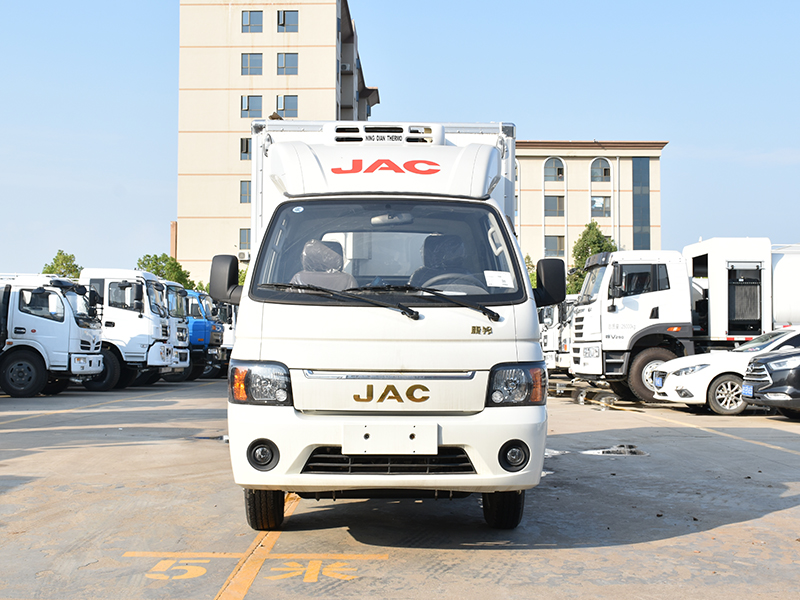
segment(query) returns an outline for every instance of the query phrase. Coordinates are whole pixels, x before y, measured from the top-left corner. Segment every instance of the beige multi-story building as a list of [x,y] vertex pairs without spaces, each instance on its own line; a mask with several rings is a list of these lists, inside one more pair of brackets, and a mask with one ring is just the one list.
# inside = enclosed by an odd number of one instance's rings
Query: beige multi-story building
[[250,249],[250,124],[256,117],[313,120],[367,120],[371,107],[379,102],[378,89],[366,87],[358,50],[357,37],[347,0],[295,0],[287,2],[180,0],[180,24],[178,179],[177,222],[172,223],[171,252],[196,281],[208,282],[211,258],[216,254],[236,254]]
[[595,220],[604,235],[614,241],[620,250],[661,250],[660,156],[666,142],[632,141],[518,141],[516,147],[518,167],[517,193],[518,197],[517,229],[523,252],[534,261],[546,256],[563,257],[570,267],[583,265],[573,265],[572,248],[588,223]]

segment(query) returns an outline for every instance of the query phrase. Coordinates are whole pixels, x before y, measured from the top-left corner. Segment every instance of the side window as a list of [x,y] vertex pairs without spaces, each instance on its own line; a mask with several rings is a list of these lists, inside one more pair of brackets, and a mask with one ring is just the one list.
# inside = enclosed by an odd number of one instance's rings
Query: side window
[[39,291],[29,290],[21,290],[19,297],[19,308],[20,312],[59,322],[64,322],[64,308],[63,301],[56,293],[43,290]]
[[118,282],[113,282],[109,284],[108,295],[109,293],[108,306],[128,310],[133,310],[133,301],[132,290],[130,284],[122,285]]
[[622,297],[642,294],[653,291],[652,278],[652,265],[622,265]]
[[670,289],[667,267],[665,264],[659,264],[657,272],[658,272],[658,291]]
[[778,350],[786,348],[791,348],[800,349],[800,335],[796,335],[788,339],[783,343],[778,346],[775,350]]

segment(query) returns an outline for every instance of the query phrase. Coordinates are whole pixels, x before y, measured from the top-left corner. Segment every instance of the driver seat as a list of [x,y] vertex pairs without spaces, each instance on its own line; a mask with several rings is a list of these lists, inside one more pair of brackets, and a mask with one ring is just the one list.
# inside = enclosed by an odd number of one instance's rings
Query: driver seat
[[357,287],[357,282],[353,276],[342,271],[343,263],[343,253],[341,245],[337,242],[321,241],[312,239],[305,244],[302,253],[302,262],[303,270],[293,276],[289,283],[303,285],[313,285],[337,291]]
[[424,265],[415,271],[411,276],[408,283],[412,286],[419,287],[429,280],[439,275],[455,273],[469,274],[471,272],[463,267],[463,263],[466,253],[464,241],[457,235],[432,234],[426,238],[422,249]]

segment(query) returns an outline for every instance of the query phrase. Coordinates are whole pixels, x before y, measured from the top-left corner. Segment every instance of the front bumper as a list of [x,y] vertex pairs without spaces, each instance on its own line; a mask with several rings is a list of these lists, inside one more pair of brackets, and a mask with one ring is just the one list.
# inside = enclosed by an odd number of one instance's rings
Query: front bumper
[[[474,414],[448,415],[382,415],[373,413],[360,415],[302,413],[290,407],[254,406],[228,403],[228,420],[231,460],[235,482],[244,488],[281,490],[295,492],[317,492],[379,489],[478,492],[512,491],[531,488],[539,483],[543,462],[547,429],[546,407],[491,407]],[[353,433],[366,430],[390,437],[414,427],[433,432],[435,447],[463,448],[475,471],[471,473],[440,473],[380,474],[355,472],[343,473],[303,473],[304,468],[315,449],[326,447],[352,447],[359,444]],[[277,463],[270,471],[256,470],[247,459],[248,448],[255,440],[270,440],[280,453]],[[502,468],[499,458],[501,447],[511,440],[522,440],[529,450],[529,459],[525,467],[514,473]],[[381,445],[381,440],[373,437],[371,441]],[[393,451],[385,454],[395,456],[400,453]]]
[[94,375],[102,373],[103,369],[103,363],[102,354],[72,354],[70,357],[70,372],[74,375],[78,376],[89,375]]
[[[661,371],[654,371],[653,376],[656,386],[656,390],[653,397],[658,400],[686,404],[706,404],[706,394],[708,383],[705,376],[701,377],[690,375],[677,376]],[[663,384],[659,387],[656,382],[660,376]]]

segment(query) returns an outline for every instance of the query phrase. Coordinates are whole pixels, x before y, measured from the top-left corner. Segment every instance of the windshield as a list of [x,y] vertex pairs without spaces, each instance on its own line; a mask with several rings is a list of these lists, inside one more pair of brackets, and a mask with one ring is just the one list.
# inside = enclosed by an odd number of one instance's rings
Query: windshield
[[150,303],[151,309],[154,313],[160,316],[167,316],[166,303],[164,290],[164,286],[160,284],[157,285],[162,289],[157,289],[156,282],[151,281],[147,281],[146,285],[148,298]]
[[601,266],[599,267],[591,268],[585,277],[581,292],[577,300],[577,304],[588,304],[594,302],[598,296],[605,271],[607,267],[605,266]]
[[279,206],[264,239],[252,282],[251,294],[262,301],[316,303],[359,303],[348,296],[313,293],[312,286],[338,291],[355,289],[360,294],[399,295],[405,305],[416,302],[449,304],[445,298],[422,292],[418,288],[429,288],[453,297],[460,296],[485,304],[524,301],[526,297],[513,247],[499,213],[488,204],[429,200],[333,200],[294,201]]
[[758,352],[765,349],[777,340],[795,333],[794,331],[773,331],[760,336],[744,343],[731,351],[736,352]]
[[178,286],[168,285],[167,288],[167,305],[170,317],[177,318],[185,318],[188,313],[188,302],[186,296],[181,294],[183,288]]

